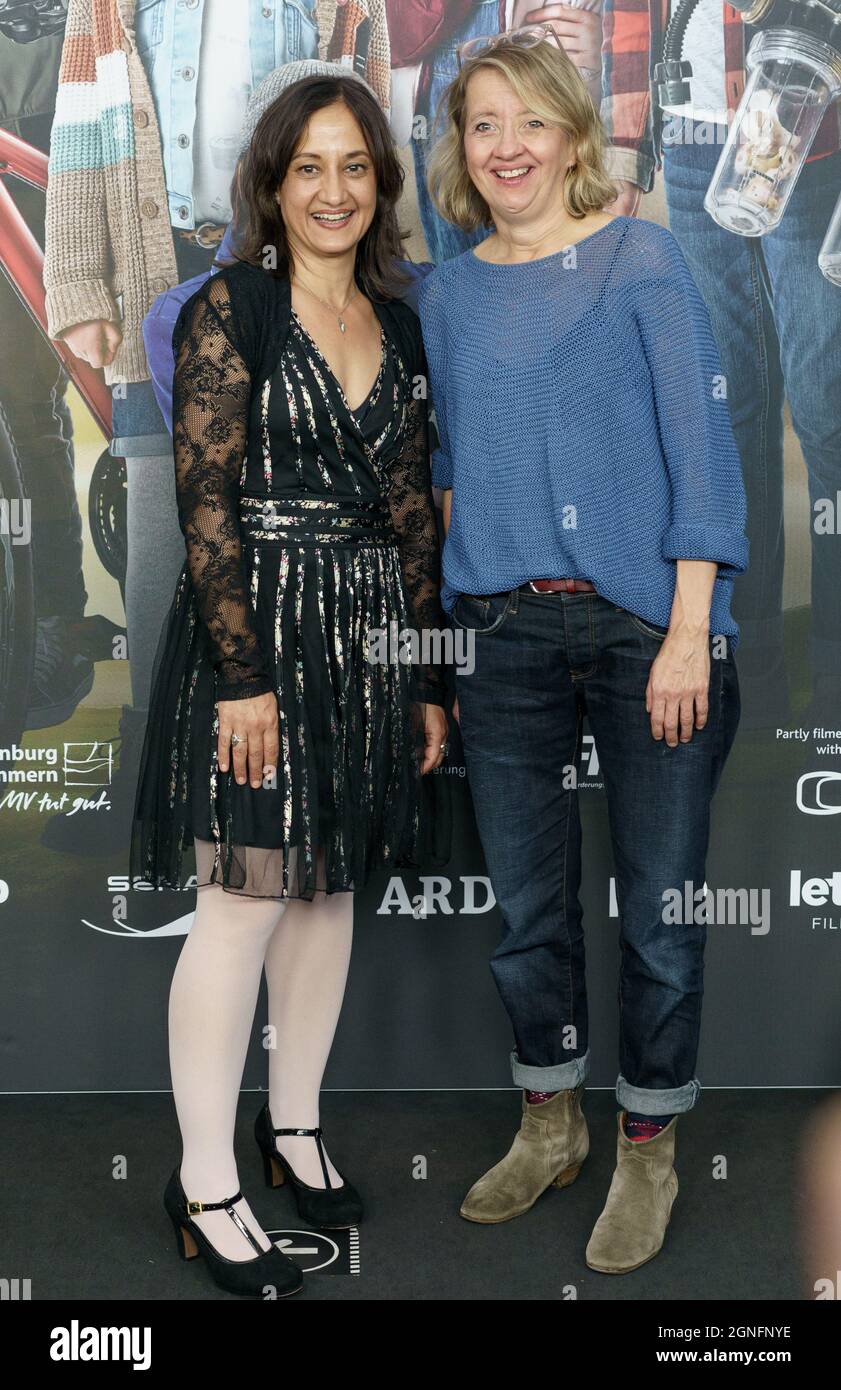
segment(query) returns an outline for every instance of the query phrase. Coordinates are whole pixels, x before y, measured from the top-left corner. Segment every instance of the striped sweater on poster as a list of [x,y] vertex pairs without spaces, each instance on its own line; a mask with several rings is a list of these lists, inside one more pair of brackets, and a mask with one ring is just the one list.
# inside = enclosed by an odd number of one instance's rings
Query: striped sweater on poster
[[53,339],[75,324],[95,319],[120,323],[123,339],[104,375],[107,383],[146,381],[149,375],[142,337],[142,319],[159,293],[178,283],[179,277],[170,222],[159,130],[148,80],[134,40],[134,0],[70,0],[51,140],[47,196],[44,278],[48,332]]

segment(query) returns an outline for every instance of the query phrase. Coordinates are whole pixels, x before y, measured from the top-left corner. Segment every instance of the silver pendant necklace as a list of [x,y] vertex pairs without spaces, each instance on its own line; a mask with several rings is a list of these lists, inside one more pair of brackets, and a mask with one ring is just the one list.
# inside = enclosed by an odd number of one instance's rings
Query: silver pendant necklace
[[306,286],[301,283],[297,278],[293,278],[292,283],[297,285],[314,298],[325,307],[337,315],[338,322],[341,332],[345,333],[346,329],[346,325],[342,315],[346,312],[348,306],[353,300],[359,292],[358,286],[354,286],[354,290],[343,309],[340,311],[335,307],[322,299]]

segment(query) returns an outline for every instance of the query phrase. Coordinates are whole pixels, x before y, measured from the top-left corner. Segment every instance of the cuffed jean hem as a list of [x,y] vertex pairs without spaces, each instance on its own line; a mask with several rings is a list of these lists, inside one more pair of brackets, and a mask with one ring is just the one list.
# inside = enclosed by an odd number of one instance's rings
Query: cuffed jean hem
[[556,1091],[566,1089],[574,1089],[584,1082],[589,1072],[589,1048],[582,1058],[575,1058],[563,1063],[546,1067],[537,1067],[521,1063],[515,1050],[510,1053],[512,1076],[515,1084],[525,1089],[536,1091]]
[[620,1073],[616,1086],[616,1099],[624,1109],[646,1115],[676,1114],[686,1112],[694,1106],[701,1089],[698,1079],[693,1079],[684,1086],[671,1089],[645,1089],[631,1086]]
[[133,457],[163,457],[173,454],[173,441],[171,436],[167,433],[130,436],[116,436],[112,438],[109,447],[109,451],[112,456],[128,458]]

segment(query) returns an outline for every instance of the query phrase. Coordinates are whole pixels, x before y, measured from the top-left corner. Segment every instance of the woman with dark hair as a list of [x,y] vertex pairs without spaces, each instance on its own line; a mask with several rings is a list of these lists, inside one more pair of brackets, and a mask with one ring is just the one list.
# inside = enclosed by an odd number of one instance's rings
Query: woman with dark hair
[[[299,1268],[270,1244],[239,1191],[233,1145],[236,1106],[262,968],[266,970],[269,1006],[269,1096],[255,1127],[268,1185],[291,1183],[301,1216],[319,1227],[349,1227],[361,1219],[360,1197],[327,1157],[319,1125],[319,1092],[345,989],[352,935],[353,895],[376,869],[445,858],[449,827],[434,823],[431,777],[446,751],[443,672],[434,634],[446,628],[439,602],[439,554],[427,448],[426,368],[418,320],[396,298],[401,241],[395,210],[403,179],[383,113],[364,81],[346,75],[310,77],[289,87],[262,115],[238,174],[238,258],[209,279],[182,307],[174,331],[173,431],[179,517],[188,553],[157,654],[151,711],[141,764],[131,852],[132,876],[157,886],[198,887],[196,916],[175,970],[169,1010],[172,1081],[184,1152],[164,1195],[182,1257],[203,1253],[217,1282],[236,1293],[293,1292],[302,1285]],[[417,661],[376,660],[375,636],[396,630],[414,633]]]

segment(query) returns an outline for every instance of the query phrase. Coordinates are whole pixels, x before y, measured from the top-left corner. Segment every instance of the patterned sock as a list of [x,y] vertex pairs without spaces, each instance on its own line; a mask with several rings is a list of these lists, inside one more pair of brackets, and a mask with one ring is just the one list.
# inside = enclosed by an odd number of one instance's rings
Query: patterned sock
[[643,1142],[656,1136],[675,1116],[669,1115],[654,1117],[632,1112],[625,1111],[623,1126],[626,1137],[633,1142]]
[[544,1103],[559,1093],[557,1091],[547,1092],[526,1090],[527,1103],[536,1105]]

